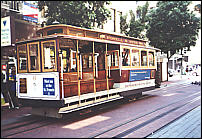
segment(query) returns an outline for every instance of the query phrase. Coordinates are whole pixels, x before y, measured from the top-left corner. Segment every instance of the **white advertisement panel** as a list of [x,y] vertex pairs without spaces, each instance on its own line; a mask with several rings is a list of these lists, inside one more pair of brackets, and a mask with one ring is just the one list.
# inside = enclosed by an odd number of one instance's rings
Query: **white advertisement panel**
[[26,3],[26,0],[23,4],[23,19],[29,21],[37,23],[38,21],[38,17],[39,11],[38,6],[31,3],[27,1]]
[[6,46],[11,45],[11,21],[10,23],[11,19],[10,21],[10,16],[2,18],[1,19],[1,46]]
[[[17,74],[16,78],[17,80],[17,89],[18,97],[21,98],[33,99],[50,100],[59,100],[60,98],[59,81],[59,73],[57,72],[49,72],[47,73],[23,73]],[[22,78],[26,79],[27,93],[20,93],[20,79],[22,79]]]

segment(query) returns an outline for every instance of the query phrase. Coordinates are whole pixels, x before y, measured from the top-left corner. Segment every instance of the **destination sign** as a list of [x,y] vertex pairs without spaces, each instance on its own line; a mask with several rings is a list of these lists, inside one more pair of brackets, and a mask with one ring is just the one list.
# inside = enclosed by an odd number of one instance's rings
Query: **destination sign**
[[134,44],[135,45],[146,46],[146,42],[139,40],[125,39],[127,38],[119,37],[114,35],[100,34],[100,38],[103,39],[114,41],[125,43]]

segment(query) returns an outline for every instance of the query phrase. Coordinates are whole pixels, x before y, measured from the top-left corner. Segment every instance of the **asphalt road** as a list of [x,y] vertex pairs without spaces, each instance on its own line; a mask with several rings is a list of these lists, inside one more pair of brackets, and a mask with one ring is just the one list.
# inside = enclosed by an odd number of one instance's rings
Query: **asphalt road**
[[97,138],[106,137],[135,137],[140,138],[145,137],[155,131],[181,116],[182,116],[188,111],[189,111],[197,106],[201,105],[201,86],[192,84],[188,76],[181,77],[174,76],[176,77],[170,78],[168,82],[164,82],[161,87],[154,90],[143,93],[143,97],[139,99],[132,99],[128,101],[124,101],[120,100],[115,103],[110,103],[98,109],[91,110],[73,113],[65,115],[62,119],[47,118],[36,116],[30,115],[31,108],[27,107],[19,108],[21,109],[10,110],[6,108],[2,108],[1,113],[1,137],[16,138],[64,138],[80,138],[99,137]]

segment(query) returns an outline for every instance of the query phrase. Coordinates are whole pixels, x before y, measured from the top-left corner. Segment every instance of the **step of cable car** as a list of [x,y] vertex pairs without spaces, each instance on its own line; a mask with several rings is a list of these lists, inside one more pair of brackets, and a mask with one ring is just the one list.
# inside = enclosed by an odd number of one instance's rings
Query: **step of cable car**
[[60,109],[58,113],[63,114],[63,113],[67,113],[83,109],[94,106],[105,103],[120,99],[124,98],[123,97],[119,95],[112,95],[112,96],[101,98],[95,98],[97,99],[87,101],[87,100],[83,102],[73,105],[61,108]]

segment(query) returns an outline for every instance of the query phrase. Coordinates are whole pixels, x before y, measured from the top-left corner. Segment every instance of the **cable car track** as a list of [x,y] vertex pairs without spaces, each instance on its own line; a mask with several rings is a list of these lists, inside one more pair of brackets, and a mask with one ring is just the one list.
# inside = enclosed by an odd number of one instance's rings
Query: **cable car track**
[[[18,121],[13,123],[7,124],[4,126],[8,126],[12,125],[11,127],[8,127],[1,130],[4,132],[4,136],[3,134],[2,137],[12,137],[12,136],[30,131],[41,128],[42,127],[50,125],[55,123],[59,121],[51,118],[44,117],[33,121],[34,118],[31,119],[31,121],[25,121],[24,124],[18,125],[14,125],[14,126],[11,124],[21,123]],[[119,137],[123,137],[147,125],[152,122],[152,121],[157,120],[170,113],[184,106],[200,99],[200,95],[196,100],[196,98],[192,99],[185,103],[168,111],[157,116],[144,122],[125,131],[114,136],[112,136],[116,138]],[[200,92],[197,92],[182,99],[176,101],[165,106],[158,108],[157,109],[150,112],[142,115],[138,117],[132,119],[128,121],[122,123],[104,131],[99,133],[92,136],[90,137],[97,137],[102,135],[108,132],[116,129],[120,127],[128,124],[136,120],[153,113],[157,111],[159,111],[165,108],[183,101],[188,98],[193,97],[196,95],[200,94]],[[139,98],[134,100],[141,100],[152,96],[152,93],[151,95],[146,94]],[[179,89],[179,88],[171,86],[169,87],[167,87],[168,90],[169,88],[169,92],[175,90],[176,92],[176,88]],[[165,89],[165,88],[161,88],[158,91],[159,94],[165,93],[167,92],[160,92]],[[180,84],[181,88],[192,86],[186,84],[182,86],[182,84]],[[25,128],[31,125],[33,126],[27,129]],[[17,130],[19,131],[16,131]]]
[[[183,82],[182,83],[176,84],[177,83],[172,83],[172,84],[168,86],[166,84],[166,87],[159,88],[152,90],[143,92],[142,96],[138,98],[132,99],[131,99],[128,101],[138,100],[153,96],[158,95],[162,95],[168,93],[167,90],[170,92],[174,91],[178,93],[177,90],[188,87],[192,86],[192,85],[191,83]],[[173,85],[174,84],[176,85]]]
[[[184,103],[178,106],[174,107],[173,108],[154,117],[143,122],[142,123],[132,127],[122,132],[112,136],[114,138],[119,138],[124,137],[137,130],[157,120],[169,114],[170,113],[175,111],[185,106],[186,105],[190,104],[196,101],[201,99],[201,96],[197,96],[197,97],[194,96],[200,94],[200,92],[197,92],[184,98],[169,104],[165,106],[163,106],[145,114],[139,115],[141,116],[136,117],[124,122],[114,126],[101,132],[95,134],[89,137],[90,138],[101,137],[109,132],[113,132],[113,130],[118,130],[116,129],[123,127],[121,126],[126,126],[126,125],[131,123],[139,119],[154,113],[158,111],[163,110],[163,109],[178,103],[182,102]],[[184,101],[190,97],[195,97],[190,100],[186,102]]]
[[[8,137],[22,133],[36,129],[52,124],[56,122],[57,122],[57,120],[53,121],[52,118],[47,118],[49,119],[42,117],[44,118],[42,118],[35,120],[25,121],[25,123],[24,124],[16,125],[6,128],[2,130],[4,133],[5,134],[1,136],[5,138]],[[18,123],[20,122],[16,122],[13,124]],[[7,124],[10,125],[12,124]],[[28,127],[31,126],[30,128]],[[13,133],[12,131],[13,129]],[[17,130],[19,131],[16,131]],[[7,132],[9,133],[6,133]]]

